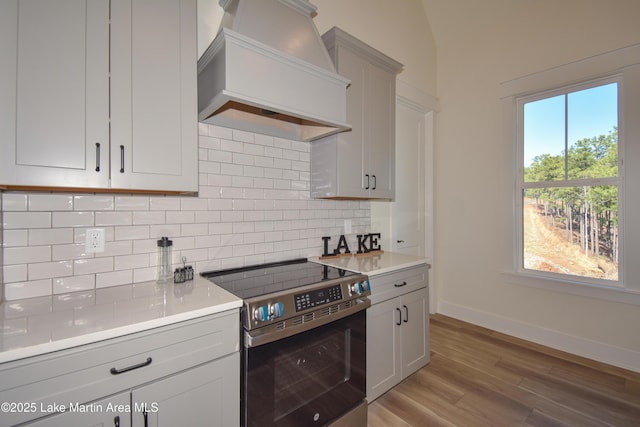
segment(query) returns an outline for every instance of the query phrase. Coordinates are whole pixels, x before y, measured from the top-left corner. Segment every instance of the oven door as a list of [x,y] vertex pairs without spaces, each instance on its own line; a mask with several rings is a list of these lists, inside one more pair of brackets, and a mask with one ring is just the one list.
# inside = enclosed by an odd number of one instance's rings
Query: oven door
[[364,401],[366,392],[366,311],[362,310],[349,316],[293,336],[255,347],[245,349],[243,394],[244,402],[244,426],[322,426],[341,416]]

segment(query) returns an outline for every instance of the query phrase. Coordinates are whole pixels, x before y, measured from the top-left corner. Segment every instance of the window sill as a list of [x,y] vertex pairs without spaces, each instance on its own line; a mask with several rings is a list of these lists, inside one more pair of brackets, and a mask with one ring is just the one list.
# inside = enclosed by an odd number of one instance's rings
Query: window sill
[[614,302],[636,305],[640,305],[640,291],[636,290],[632,290],[616,286],[607,286],[582,283],[570,280],[551,277],[542,277],[536,274],[532,274],[524,272],[508,271],[502,273],[506,278],[508,283],[542,289],[574,295],[599,299]]

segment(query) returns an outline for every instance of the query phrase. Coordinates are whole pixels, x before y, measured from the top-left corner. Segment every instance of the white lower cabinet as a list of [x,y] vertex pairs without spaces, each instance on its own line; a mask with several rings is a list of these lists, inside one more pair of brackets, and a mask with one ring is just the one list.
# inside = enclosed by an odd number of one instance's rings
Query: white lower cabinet
[[56,352],[0,364],[0,401],[16,404],[16,411],[2,412],[1,425],[58,426],[86,427],[93,426],[218,426],[222,427],[239,425],[240,398],[239,318],[237,309],[95,343]]
[[239,412],[238,401],[240,393],[239,386],[239,352],[221,359],[133,390],[131,395],[132,401],[132,426],[195,426],[205,426],[222,427],[239,425]]
[[[222,427],[238,425],[239,421],[238,409],[239,387],[239,353],[223,358],[149,384],[99,401],[80,404],[75,408],[71,408],[66,412],[43,418],[26,425],[34,427],[80,427],[109,426],[119,427],[136,426],[205,426]],[[56,406],[50,406],[53,411]]]
[[372,306],[367,310],[367,399],[370,403],[408,376],[430,362],[429,345],[429,307],[426,265],[397,271],[384,275],[371,277]]
[[110,426],[127,427],[131,426],[130,414],[128,410],[130,406],[130,393],[121,393],[112,397],[80,406],[75,410],[39,419],[25,425],[31,427],[56,427],[60,426],[71,427],[87,427],[102,426],[106,427]]

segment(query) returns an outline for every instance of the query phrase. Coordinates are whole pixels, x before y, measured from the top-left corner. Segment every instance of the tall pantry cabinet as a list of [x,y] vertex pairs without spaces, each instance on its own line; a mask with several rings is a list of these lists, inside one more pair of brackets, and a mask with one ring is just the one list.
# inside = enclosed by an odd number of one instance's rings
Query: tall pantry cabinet
[[0,186],[179,191],[197,191],[197,171],[196,0],[60,0],[43,2],[30,0],[3,0],[0,4],[0,50],[3,59],[0,69]]
[[339,74],[350,79],[351,83],[347,90],[347,122],[352,125],[352,130],[317,140],[311,143],[311,195],[316,198],[339,198],[392,199],[394,195],[395,165],[395,120],[396,76],[403,66],[399,63],[338,28],[334,27],[322,36],[324,42]]

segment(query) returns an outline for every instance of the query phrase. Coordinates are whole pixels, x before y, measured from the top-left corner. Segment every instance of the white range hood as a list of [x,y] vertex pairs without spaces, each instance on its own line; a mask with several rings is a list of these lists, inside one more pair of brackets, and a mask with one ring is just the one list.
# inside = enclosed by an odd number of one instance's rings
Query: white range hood
[[346,122],[346,90],[350,80],[338,75],[312,19],[316,8],[306,0],[219,0],[225,12],[219,33],[198,62],[198,87],[199,121],[259,133],[301,141],[309,141],[351,129]]

